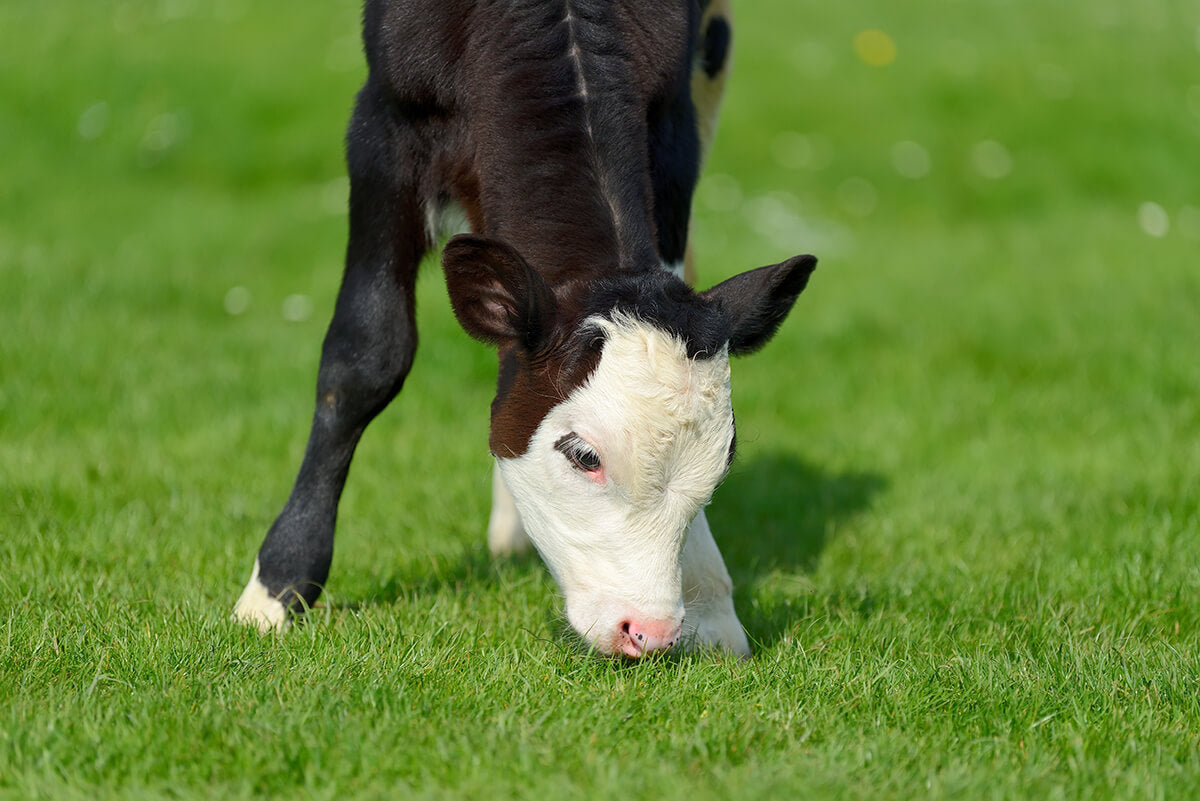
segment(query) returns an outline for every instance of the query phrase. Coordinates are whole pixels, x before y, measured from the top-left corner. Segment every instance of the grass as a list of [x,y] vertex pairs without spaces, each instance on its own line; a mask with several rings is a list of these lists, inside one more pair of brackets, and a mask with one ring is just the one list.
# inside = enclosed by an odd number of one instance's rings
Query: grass
[[[367,432],[347,490],[326,606],[288,636],[261,638],[226,621],[262,535],[285,498],[307,433],[318,346],[334,300],[345,233],[340,137],[361,70],[355,2],[321,3],[298,14],[281,2],[8,3],[0,7],[0,625],[0,798],[390,797],[943,798],[1185,799],[1200,792],[1200,189],[1200,19],[1194,4],[1082,2],[745,2],[738,6],[736,70],[694,221],[703,283],[807,249],[823,259],[813,282],[772,346],[734,366],[740,461],[710,509],[757,655],[751,662],[680,656],[632,666],[588,657],[564,634],[555,587],[535,560],[490,564],[482,541],[489,483],[485,417],[495,371],[491,355],[456,328],[434,264],[420,282],[422,349],[405,394]],[[856,34],[881,29],[897,46],[893,63],[873,67],[855,53]]]

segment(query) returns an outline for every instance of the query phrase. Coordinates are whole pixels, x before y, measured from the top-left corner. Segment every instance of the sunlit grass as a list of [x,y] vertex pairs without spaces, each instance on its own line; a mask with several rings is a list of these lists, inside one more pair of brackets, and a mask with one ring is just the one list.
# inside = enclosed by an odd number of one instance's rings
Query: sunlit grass
[[341,134],[362,69],[356,46],[357,4],[126,2],[66,5],[15,0],[0,7],[0,609],[0,797],[537,797],[1190,798],[1200,783],[1200,493],[1200,160],[1200,18],[1188,3],[739,3],[735,68],[716,147],[697,198],[695,230],[702,284],[806,250],[822,257],[816,276],[773,344],[734,366],[740,460],[709,510],[757,656],[749,662],[680,656],[632,666],[590,658],[565,632],[555,588],[536,559],[492,565],[482,542],[489,484],[486,424],[494,357],[456,328],[434,263],[420,281],[421,353],[403,396],[367,432],[343,503],[337,556],[323,607],[289,636],[261,638],[226,621],[263,533],[286,496],[306,435],[319,345],[336,291],[345,232]]

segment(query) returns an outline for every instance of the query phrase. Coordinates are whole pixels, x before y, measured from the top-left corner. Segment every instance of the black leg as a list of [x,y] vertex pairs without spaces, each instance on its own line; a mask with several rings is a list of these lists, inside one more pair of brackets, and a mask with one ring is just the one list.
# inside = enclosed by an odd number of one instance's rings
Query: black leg
[[318,599],[329,573],[338,505],[355,448],[366,426],[399,392],[411,366],[417,342],[414,313],[414,286],[418,263],[428,245],[417,178],[420,171],[418,138],[408,123],[397,117],[389,104],[369,84],[360,93],[347,138],[347,157],[351,183],[349,233],[345,271],[331,324],[324,340],[317,386],[316,408],[304,458],[288,501],[267,534],[258,554],[254,575],[235,608],[235,617],[264,629],[283,627],[289,612],[298,612]]

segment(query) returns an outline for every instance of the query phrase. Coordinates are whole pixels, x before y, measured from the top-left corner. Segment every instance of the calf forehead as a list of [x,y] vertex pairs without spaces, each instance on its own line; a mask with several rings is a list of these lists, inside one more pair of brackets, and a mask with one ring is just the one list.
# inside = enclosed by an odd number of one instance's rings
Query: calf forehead
[[593,324],[604,329],[606,342],[600,363],[584,385],[563,404],[561,425],[576,427],[591,435],[602,452],[610,474],[637,501],[653,501],[665,493],[678,493],[686,500],[703,502],[724,473],[733,424],[729,383],[729,361],[723,349],[707,359],[690,358],[684,342],[672,334],[636,318],[619,315],[613,318],[593,320]]
[[722,346],[708,358],[694,358],[688,354],[686,343],[673,333],[635,317],[619,313],[610,318],[593,318],[587,323],[603,331],[605,342],[600,361],[587,383],[628,415],[640,418],[651,428],[673,428],[696,423],[712,415],[714,406],[724,405],[729,395],[729,363]]
[[[492,453],[504,459],[525,454],[535,433],[551,413],[583,386],[601,386],[608,395],[603,404],[611,420],[638,419],[655,423],[638,431],[676,428],[707,416],[707,407],[727,407],[729,318],[722,307],[697,295],[682,280],[662,270],[630,275],[620,275],[586,285],[572,285],[575,290],[559,298],[563,311],[558,322],[559,330],[546,353],[530,354],[513,347],[501,350],[497,394],[492,405],[490,442]],[[604,379],[596,379],[604,355]],[[725,401],[712,393],[724,391]]]

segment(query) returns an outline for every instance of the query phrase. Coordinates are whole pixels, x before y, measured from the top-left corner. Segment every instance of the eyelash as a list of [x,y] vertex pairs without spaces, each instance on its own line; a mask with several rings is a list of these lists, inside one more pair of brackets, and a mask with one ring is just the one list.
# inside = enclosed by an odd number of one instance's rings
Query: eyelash
[[562,454],[575,469],[585,473],[594,473],[602,468],[602,462],[598,454],[576,434],[570,433],[559,439],[553,446]]

